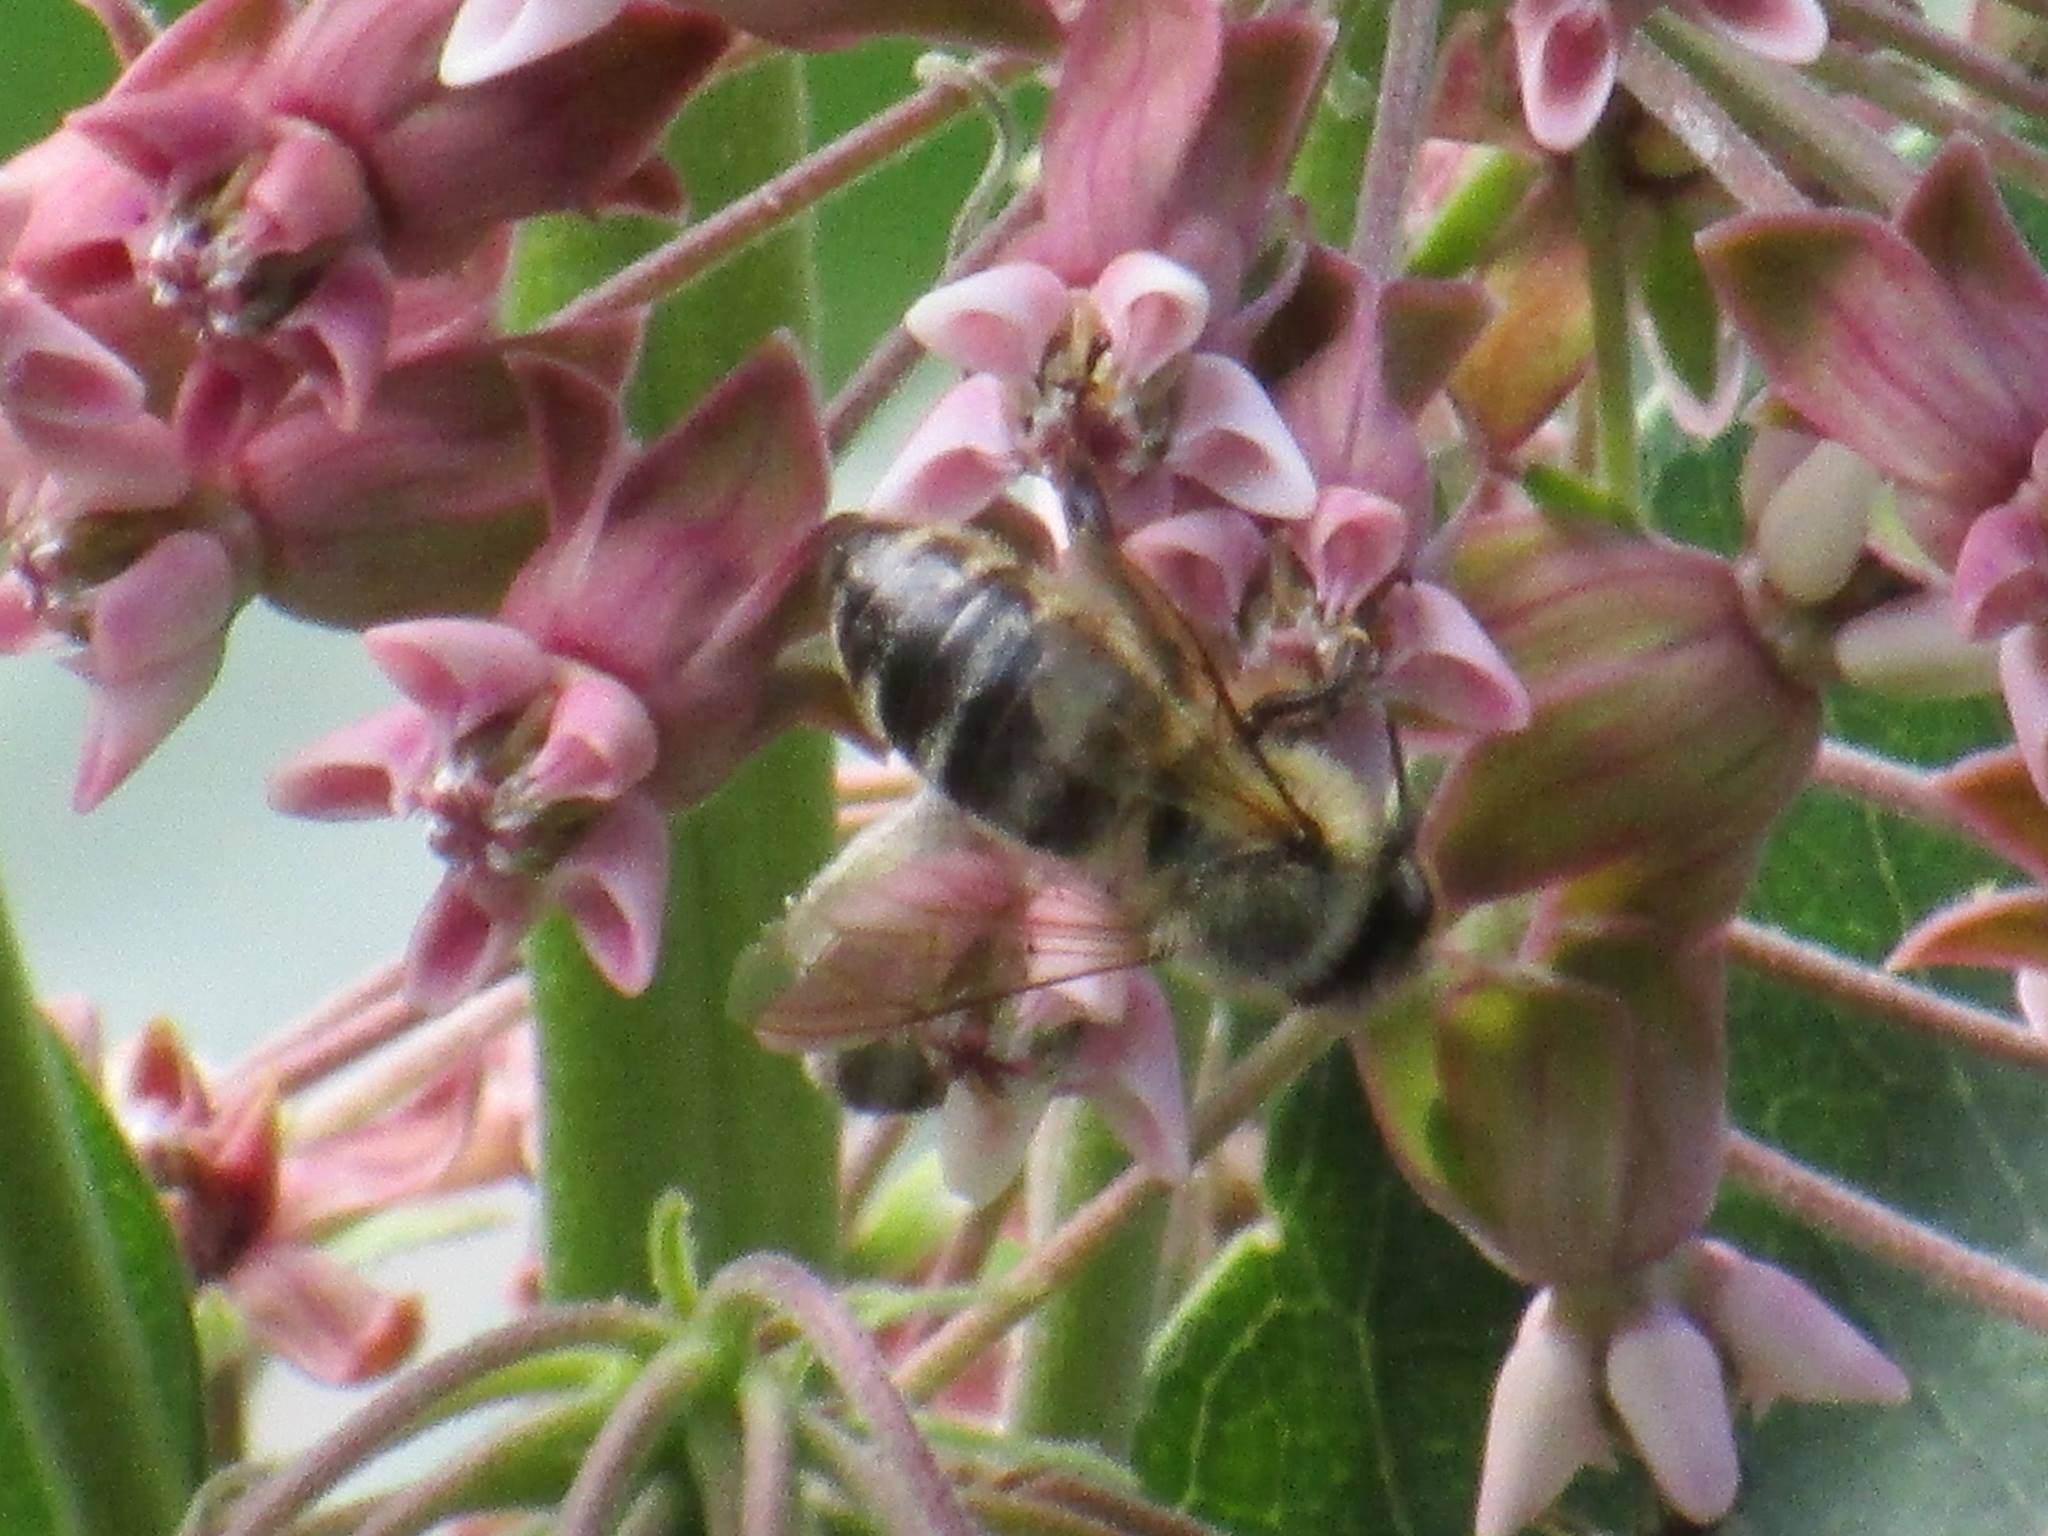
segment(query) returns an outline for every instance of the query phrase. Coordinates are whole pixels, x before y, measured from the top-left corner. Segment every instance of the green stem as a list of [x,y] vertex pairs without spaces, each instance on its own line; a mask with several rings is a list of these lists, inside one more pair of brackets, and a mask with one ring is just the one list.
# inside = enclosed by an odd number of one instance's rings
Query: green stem
[[1597,131],[1572,158],[1580,233],[1587,252],[1589,282],[1593,306],[1594,382],[1602,485],[1626,506],[1636,507],[1639,495],[1638,452],[1632,346],[1629,321],[1627,258],[1623,244],[1621,191],[1611,147]]
[[1496,238],[1544,174],[1540,166],[1529,159],[1500,149],[1478,150],[1468,172],[1415,243],[1406,263],[1409,275],[1428,278],[1456,278],[1472,270],[1488,254]]
[[30,1000],[11,930],[0,915],[0,1378],[0,1414],[11,1414],[65,1536],[162,1536],[175,1528],[195,1485],[174,1450],[173,1405],[159,1399],[145,1339],[119,1265],[115,1240],[98,1200],[67,1103],[47,1027]]
[[[1155,1200],[1136,1213],[1071,1275],[1035,1318],[1026,1333],[1011,1424],[1018,1432],[1043,1438],[1087,1442],[1111,1457],[1127,1455],[1140,1404],[1140,1377],[1155,1315],[1158,1275],[1170,1206]],[[1045,1211],[1034,1211],[1034,1229],[1041,1238],[1111,1183],[1131,1161],[1121,1143],[1096,1111],[1083,1106],[1062,1128]]]
[[[651,1294],[645,1231],[656,1199],[673,1187],[687,1194],[700,1259],[708,1269],[748,1250],[772,1248],[829,1264],[835,1232],[836,1114],[792,1060],[768,1055],[726,1017],[726,987],[735,958],[832,848],[831,748],[819,738],[786,739],[756,758],[716,797],[676,823],[664,958],[654,984],[638,999],[620,999],[602,984],[559,917],[541,926],[530,947],[541,1048],[546,1145],[542,1178],[547,1289],[558,1298]],[[630,404],[635,427],[648,434],[670,423],[774,331],[787,328],[808,344],[813,327],[813,249],[808,219],[787,222],[656,308]],[[701,213],[732,203],[800,158],[807,114],[800,62],[778,55],[722,80],[690,104],[671,137],[671,153]],[[528,239],[514,308],[527,320],[555,309],[656,242],[649,226],[551,221]]]

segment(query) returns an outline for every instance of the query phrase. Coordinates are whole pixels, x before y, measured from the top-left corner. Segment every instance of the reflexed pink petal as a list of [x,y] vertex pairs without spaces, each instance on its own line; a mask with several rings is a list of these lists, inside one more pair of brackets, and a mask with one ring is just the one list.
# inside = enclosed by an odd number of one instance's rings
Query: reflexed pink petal
[[642,781],[653,770],[659,749],[654,724],[637,695],[608,675],[576,666],[563,682],[549,720],[547,736],[524,774],[534,793],[547,800],[614,800]]
[[1904,1403],[1911,1389],[1903,1372],[1802,1282],[1778,1268],[1749,1259],[1721,1242],[1704,1244],[1706,1320],[1715,1338],[1734,1360],[1739,1392],[1760,1410],[1780,1398],[1802,1401]]
[[1015,408],[1002,381],[990,374],[972,376],[949,391],[915,430],[868,499],[872,510],[915,520],[959,521],[983,509],[1013,482],[1023,470]]
[[1161,988],[1148,972],[1104,977],[1122,993],[1122,1006],[1114,1016],[1098,1016],[1084,1025],[1078,1052],[1059,1078],[1060,1091],[1082,1093],[1091,1099],[1141,1167],[1157,1179],[1174,1183],[1186,1177],[1190,1166],[1189,1131],[1178,1044],[1170,1007]]
[[1805,440],[1812,446],[1796,460],[1754,515],[1753,547],[1766,574],[1782,593],[1800,603],[1819,603],[1836,594],[1847,580],[1867,540],[1871,507],[1882,489],[1875,467],[1852,451],[1832,442]]
[[1940,274],[1974,328],[1978,342],[2006,382],[2026,400],[2036,427],[2048,426],[2048,383],[2037,363],[2048,347],[2048,280],[2018,234],[2004,208],[1982,148],[1961,136],[1951,139],[1927,169],[1899,215],[1901,232]]
[[403,1361],[417,1345],[424,1327],[423,1306],[416,1296],[394,1297],[378,1290],[334,1260],[312,1249],[284,1244],[264,1244],[235,1267],[227,1286],[248,1324],[262,1346],[317,1380],[336,1386],[354,1385],[387,1373]]
[[105,98],[73,114],[66,123],[104,153],[163,190],[179,193],[213,179],[261,150],[263,125],[255,113],[231,97],[191,91],[146,92],[130,89]]
[[1807,64],[1819,57],[1828,39],[1827,18],[1818,0],[1697,0],[1700,10],[1756,55],[1790,64]]
[[1891,969],[1916,969],[1931,966],[1964,966],[2003,969],[2048,968],[2048,889],[2034,887],[2021,890],[1990,891],[1966,898],[1923,919],[1905,935],[1885,963]]
[[444,1188],[444,1178],[461,1160],[475,1130],[482,1082],[480,1059],[474,1056],[366,1125],[297,1143],[281,1163],[277,1207],[268,1231],[285,1239],[313,1239],[341,1224]]
[[1605,0],[1515,0],[1509,11],[1524,107],[1530,132],[1545,148],[1560,152],[1576,148],[1592,130],[1613,91],[1621,45],[1618,24]]
[[552,531],[563,534],[596,505],[600,493],[616,473],[625,444],[625,430],[616,391],[588,372],[546,359],[520,355],[511,361],[539,447]]
[[407,953],[406,994],[416,1005],[430,1012],[442,1012],[486,983],[511,959],[533,916],[534,895],[527,882],[484,877],[464,872],[448,875],[430,898],[414,930]]
[[1739,1483],[1739,1468],[1720,1362],[1711,1343],[1693,1324],[1673,1310],[1661,1308],[1621,1329],[1609,1346],[1605,1370],[1609,1397],[1663,1495],[1678,1512],[1698,1524],[1719,1521],[1732,1507]]
[[1934,779],[1940,794],[1975,839],[2038,879],[2048,879],[2048,805],[2034,786],[2016,749],[1997,748],[1959,760]]
[[212,535],[181,531],[161,540],[130,568],[100,588],[92,609],[88,672],[96,682],[116,682],[157,669],[209,646],[217,649],[234,610],[235,576],[229,552]]
[[19,654],[57,642],[57,637],[45,627],[32,592],[18,570],[10,566],[0,572],[0,653]]
[[1050,263],[1070,281],[1090,282],[1116,254],[1147,246],[1214,90],[1221,57],[1222,17],[1214,0],[1091,0],[1070,31],[1059,86],[1052,99],[1043,140],[1044,238]]
[[402,815],[409,808],[413,792],[431,770],[437,747],[433,725],[417,707],[400,704],[338,730],[299,752],[271,775],[268,791],[270,806],[284,814],[321,819],[363,819]]
[[1315,508],[1317,487],[1314,476],[1266,391],[1243,365],[1210,353],[1191,358],[1183,382],[1179,416],[1165,462],[1177,473],[1204,486],[1232,504],[1257,515],[1287,519],[1307,517]]
[[27,225],[34,203],[34,191],[24,178],[0,165],[0,264],[7,260]]
[[668,881],[669,845],[666,819],[648,796],[631,793],[613,804],[549,874],[549,889],[569,915],[589,956],[613,987],[629,997],[645,991],[658,964]]
[[1944,279],[1898,233],[1867,215],[1828,211],[1738,216],[1715,226],[1698,239],[1701,260],[1727,312],[1760,359],[1775,392],[1813,424],[1909,486],[1962,503],[2005,501],[2023,473],[2040,428],[1983,351],[1977,329]]
[[1122,552],[1148,574],[1190,619],[1213,630],[1227,630],[1236,623],[1249,582],[1266,555],[1257,527],[1244,514],[1220,509],[1179,514],[1146,525],[1122,541]]
[[1330,616],[1350,616],[1394,574],[1408,553],[1411,531],[1408,517],[1401,507],[1383,496],[1347,486],[1333,486],[1322,491],[1311,519],[1296,528],[1294,546],[1301,554],[1323,611]]
[[2037,791],[2048,798],[2048,626],[2034,624],[2011,631],[1999,644],[1999,678],[2019,751]]
[[463,0],[440,58],[439,75],[443,84],[454,87],[470,86],[510,71],[591,35],[613,19],[624,8],[625,0]]
[[1012,262],[994,266],[945,285],[920,298],[904,315],[903,328],[934,354],[971,373],[990,373],[1009,380],[1028,379],[1037,373],[1048,344],[1074,308],[1075,296],[1061,277],[1034,262]]
[[778,335],[760,348],[716,386],[689,416],[650,446],[622,474],[610,500],[607,520],[617,525],[645,517],[666,517],[701,523],[717,520],[748,546],[763,551],[762,564],[783,538],[818,521],[829,500],[830,465],[808,372],[787,335]]
[[529,636],[504,624],[486,620],[450,618],[419,620],[380,626],[365,633],[363,641],[377,665],[407,697],[444,723],[444,729],[457,736],[494,717],[523,706],[550,684],[552,669],[549,659]]
[[193,1127],[213,1117],[213,1107],[197,1065],[175,1028],[166,1019],[152,1020],[125,1051],[116,1091],[123,1107],[141,1111],[150,1121],[149,1130]]
[[1993,645],[1968,641],[1959,631],[1949,593],[1922,590],[1881,605],[1839,627],[1832,642],[1835,660],[1845,679],[1860,687],[1905,697],[1934,699],[1979,696],[1998,687],[1997,652]]
[[1509,663],[1460,601],[1444,588],[1421,582],[1401,586],[1388,593],[1382,611],[1387,632],[1387,654],[1383,685],[1388,698],[1407,704],[1445,723],[1480,734],[1519,731],[1530,722],[1531,698]]
[[251,346],[213,346],[193,360],[181,381],[173,417],[177,443],[193,466],[217,466],[243,445],[271,416],[296,381],[298,373],[291,364],[270,349]]
[[171,86],[212,89],[232,88],[245,80],[291,19],[289,0],[202,0],[172,24],[124,74],[119,87],[121,94],[159,91]]
[[1203,332],[1210,310],[1209,292],[1199,277],[1178,263],[1149,251],[1130,251],[1112,260],[1090,290],[1128,387],[1140,386],[1169,361],[1188,352]]
[[90,700],[80,766],[73,790],[73,808],[83,813],[98,807],[198,704],[217,674],[224,650],[224,633],[210,644],[199,646],[155,671],[95,685]]
[[0,415],[17,428],[29,420],[93,428],[115,425],[141,411],[145,403],[145,382],[115,353],[24,285],[0,278]]
[[1551,1295],[1546,1290],[1533,1301],[1495,1382],[1490,1407],[1475,1518],[1476,1536],[1514,1536],[1551,1506],[1582,1466],[1610,1464],[1611,1448],[1601,1422],[1593,1362],[1585,1341],[1554,1321]]
[[1043,1115],[1050,1094],[1043,1085],[1027,1081],[1016,1082],[998,1094],[965,1079],[951,1084],[939,1112],[937,1138],[942,1177],[951,1192],[977,1206],[986,1206],[1007,1190],[1021,1172],[1031,1139]]
[[2043,523],[2044,508],[2039,494],[2024,494],[2011,502],[1980,515],[1971,524],[1955,559],[1953,594],[1954,608],[1965,634],[1973,640],[1995,639],[2018,625],[2048,620],[2048,526]]

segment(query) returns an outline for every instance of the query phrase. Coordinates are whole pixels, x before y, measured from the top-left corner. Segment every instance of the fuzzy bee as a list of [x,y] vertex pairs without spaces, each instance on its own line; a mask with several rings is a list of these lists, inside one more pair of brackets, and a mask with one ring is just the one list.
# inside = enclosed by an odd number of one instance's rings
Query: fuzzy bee
[[1334,758],[1294,734],[1329,711],[1331,686],[1236,707],[1204,648],[1165,596],[1119,554],[1100,506],[1083,485],[1072,499],[1072,540],[1058,559],[1038,559],[1012,540],[984,528],[912,526],[852,518],[827,557],[831,636],[841,668],[871,729],[967,818],[1029,850],[1077,865],[1111,892],[1158,949],[1186,954],[1226,984],[1298,1005],[1341,1004],[1368,996],[1412,961],[1433,913],[1430,890],[1411,853],[1404,816]]

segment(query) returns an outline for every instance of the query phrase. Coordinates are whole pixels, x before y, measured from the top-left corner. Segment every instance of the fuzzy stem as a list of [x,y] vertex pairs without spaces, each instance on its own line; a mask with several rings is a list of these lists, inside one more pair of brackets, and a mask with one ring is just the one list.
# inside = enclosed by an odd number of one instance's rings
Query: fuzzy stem
[[[1037,1437],[1088,1442],[1109,1456],[1127,1456],[1140,1405],[1139,1381],[1151,1332],[1169,1202],[1152,1201],[1074,1271],[1027,1328],[1009,1423],[1013,1430]],[[1069,1115],[1053,1151],[1042,1210],[1033,1210],[1033,1231],[1040,1235],[1104,1188],[1131,1163],[1121,1142],[1096,1112],[1084,1105]]]
[[794,1409],[786,1393],[775,1379],[756,1372],[743,1383],[740,1402],[743,1428],[743,1464],[739,1536],[795,1536],[795,1508]]
[[1850,744],[1829,740],[1823,743],[1815,764],[1813,781],[1830,789],[1860,798],[1887,812],[1955,835],[1970,836],[1969,830],[1926,773]]
[[[701,220],[570,303],[555,316],[555,323],[568,323],[653,303],[742,251],[758,239],[912,147],[978,101],[977,93],[964,84],[942,79],[918,91]],[[996,86],[1013,80],[1030,68],[1028,60],[990,57],[968,65]]]
[[679,1518],[682,1512],[682,1502],[672,1485],[663,1481],[656,1481],[642,1489],[620,1519],[615,1536],[671,1536],[679,1527]]
[[1829,0],[1828,7],[1832,35],[1890,49],[1971,87],[1988,98],[2025,114],[2048,117],[2048,85],[2007,61],[1987,53],[1886,0]]
[[[549,1294],[564,1298],[651,1294],[646,1229],[657,1200],[677,1188],[691,1201],[693,1235],[707,1266],[751,1249],[774,1248],[827,1264],[835,1250],[836,1111],[791,1059],[771,1055],[727,1015],[726,994],[734,960],[831,851],[830,743],[813,734],[791,734],[755,756],[711,799],[675,822],[662,961],[653,983],[639,998],[620,998],[606,985],[559,914],[542,923],[530,943],[542,1079],[544,1253]],[[648,434],[669,425],[778,328],[808,340],[813,327],[814,265],[809,221],[796,218],[656,308],[630,403],[635,427]],[[668,141],[684,180],[707,208],[742,201],[798,159],[808,117],[800,60],[776,55],[699,93],[685,109]],[[519,295],[523,316],[541,315],[621,263],[618,231],[548,220],[530,235]]]
[[1990,1059],[2048,1073],[2048,1041],[2017,1021],[1897,979],[1770,928],[1740,920],[1728,929],[1730,957],[1757,973],[1816,994],[1877,1019],[1903,1026]]
[[851,1231],[882,1176],[910,1133],[911,1123],[907,1117],[897,1116],[858,1130],[852,1137],[844,1158],[839,1187],[840,1219],[844,1230]]
[[426,1025],[359,1074],[306,1102],[294,1105],[291,1121],[294,1138],[305,1141],[363,1126],[400,1103],[453,1066],[483,1050],[493,1039],[532,1020],[531,986],[524,975],[514,975],[477,994]]
[[1742,1133],[1732,1132],[1727,1143],[1727,1173],[1733,1181],[1809,1225],[1893,1265],[1920,1276],[1945,1291],[2035,1331],[2048,1335],[2048,1283],[1942,1234]]
[[550,1350],[606,1345],[633,1353],[650,1353],[669,1342],[672,1327],[659,1313],[627,1302],[554,1307],[486,1334],[406,1372],[372,1398],[307,1453],[261,1485],[239,1507],[221,1536],[276,1536],[292,1518],[367,1461],[420,1430],[441,1420],[441,1406],[494,1372]]
[[49,1501],[62,1536],[150,1536],[175,1529],[199,1474],[176,1450],[179,1417],[199,1412],[199,1404],[165,1401],[116,1246],[110,1214],[86,1159],[61,1071],[60,1045],[30,998],[11,927],[0,913],[0,1183],[0,1379],[19,1446]]
[[556,1528],[557,1536],[605,1536],[632,1499],[640,1473],[665,1436],[676,1426],[679,1412],[690,1395],[704,1385],[714,1358],[704,1344],[695,1341],[668,1349],[649,1364],[619,1402],[592,1445],[560,1507]]
[[1405,269],[1409,275],[1427,278],[1450,278],[1464,275],[1484,260],[1531,190],[1543,180],[1544,170],[1528,158],[1503,150],[1488,148],[1477,151],[1470,169],[1411,248]]
[[2024,183],[2041,195],[2048,195],[2048,153],[2001,128],[1986,115],[1935,94],[1894,61],[1878,59],[1834,44],[1809,70],[1812,75],[1824,83],[1865,100],[1939,135],[1966,134],[1979,140],[1997,170]]
[[1414,161],[1425,133],[1427,96],[1431,86],[1442,7],[1441,0],[1391,0],[1387,23],[1388,33],[1373,126],[1350,244],[1350,253],[1376,285],[1394,274],[1403,206]]
[[329,996],[236,1064],[222,1090],[230,1098],[229,1086],[252,1086],[266,1080],[285,1095],[358,1059],[425,1017],[402,999],[404,963],[391,961]]
[[[826,409],[824,422],[828,444],[835,455],[843,453],[912,369],[923,352],[920,344],[899,325],[886,334],[848,379]],[[940,284],[979,269],[1010,241],[1011,236],[1040,211],[1036,192],[1021,196],[993,220],[956,260],[948,265],[937,280]]]
[[1744,125],[1833,190],[1845,203],[1877,212],[1888,212],[1908,194],[1915,175],[1878,133],[1854,118],[1791,67],[1760,58],[1710,29],[1694,25],[1665,10],[1645,21],[1645,31],[1672,56],[1710,86]]
[[[991,1345],[1039,1307],[1139,1210],[1166,1188],[1141,1168],[1128,1169],[1078,1210],[1042,1244],[990,1286],[984,1301],[952,1318],[905,1359],[895,1375],[900,1390],[910,1398],[925,1398],[945,1387]],[[1224,1075],[1215,1092],[1196,1103],[1191,1115],[1193,1152],[1200,1159],[1269,1098],[1308,1068],[1357,1019],[1326,1010],[1295,1012],[1261,1039]]]
[[1629,320],[1627,254],[1623,245],[1621,191],[1611,143],[1597,130],[1572,157],[1578,227],[1586,250],[1593,317],[1594,381],[1601,483],[1625,507],[1636,508],[1640,490],[1632,339]]
[[1752,211],[1796,211],[1811,206],[1809,201],[1751,137],[1728,114],[1714,94],[1648,36],[1639,32],[1632,40],[1621,64],[1621,79],[1638,103],[1677,137],[1723,187]]
[[891,1511],[901,1519],[900,1528],[927,1536],[973,1536],[974,1528],[915,1425],[877,1350],[837,1294],[800,1265],[776,1255],[757,1255],[729,1264],[706,1289],[706,1305],[740,1300],[769,1307],[794,1322],[836,1380],[849,1403],[865,1421],[889,1490]]

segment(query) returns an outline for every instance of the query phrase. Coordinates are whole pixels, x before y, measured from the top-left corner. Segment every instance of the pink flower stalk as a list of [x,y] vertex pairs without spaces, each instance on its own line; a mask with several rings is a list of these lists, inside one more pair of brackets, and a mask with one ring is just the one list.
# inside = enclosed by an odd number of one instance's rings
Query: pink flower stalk
[[1312,508],[1315,486],[1268,396],[1236,356],[1287,283],[1246,307],[1238,302],[1248,271],[1270,237],[1287,167],[1330,44],[1328,29],[1296,16],[1225,25],[1215,0],[1092,0],[1075,23],[1044,139],[1043,218],[1017,238],[1008,261],[934,292],[912,308],[905,324],[930,350],[970,372],[914,434],[875,494],[878,507],[902,515],[954,519],[981,509],[1024,473],[1064,482],[1069,466],[1088,468],[1109,493],[1119,526],[1137,529],[1177,512],[1231,508],[1265,517],[1300,518]]
[[657,961],[668,865],[665,812],[695,802],[789,719],[799,704],[775,660],[796,629],[812,536],[827,499],[829,468],[807,378],[793,351],[777,341],[733,374],[688,418],[638,454],[627,453],[615,393],[579,370],[548,362],[523,366],[543,458],[552,532],[516,578],[495,620],[439,619],[379,627],[364,637],[374,659],[411,702],[339,731],[301,754],[273,779],[273,803],[294,814],[343,818],[421,814],[449,871],[416,930],[409,957],[409,990],[426,1005],[446,1005],[497,972],[547,900],[564,906],[600,971],[624,993],[644,990]]
[[1901,513],[1924,555],[1952,577],[1947,606],[1966,639],[1998,642],[1999,677],[2021,751],[2038,787],[2048,793],[2048,545],[2041,468],[2048,403],[2035,363],[2048,341],[2048,276],[2034,263],[2005,213],[1981,150],[1957,141],[1936,158],[1891,226],[1865,215],[1838,211],[1750,216],[1730,221],[1701,238],[1703,260],[1729,311],[1763,362],[1774,392],[1814,431],[1860,454],[1904,491]]
[[1492,957],[1499,926],[1483,952],[1452,956],[1434,988],[1357,1038],[1354,1048],[1380,1121],[1413,1183],[1503,1269],[1540,1288],[1497,1380],[1475,1521],[1480,1536],[1508,1536],[1543,1513],[1583,1465],[1610,1463],[1617,1434],[1646,1464],[1668,1504],[1701,1524],[1726,1515],[1738,1489],[1732,1400],[1901,1401],[1906,1383],[1895,1367],[1796,1279],[1698,1237],[1718,1187],[1725,1130],[1722,961],[1718,935],[1684,936],[1651,922],[1605,915],[1584,886],[1556,891],[1536,906],[1516,957]]
[[[880,35],[910,35],[934,40],[1038,51],[1046,50],[1058,40],[1058,20],[1045,0],[706,0],[690,8],[715,16],[738,29],[792,48],[830,49]],[[613,22],[626,7],[628,0],[464,0],[440,57],[440,79],[449,86],[476,86],[573,45]]]
[[[1636,25],[1662,6],[1658,0],[1514,0],[1509,12],[1518,80],[1529,131],[1541,145],[1556,152],[1573,150],[1589,136],[1612,95],[1621,56]],[[1818,0],[1686,0],[1678,8],[1689,17],[1722,32],[1760,56],[1790,64],[1806,64],[1818,58],[1828,39],[1827,17]]]
[[1022,1167],[1028,1142],[1052,1096],[1071,1094],[1091,1098],[1145,1169],[1166,1180],[1184,1177],[1190,1160],[1177,1040],[1165,995],[1145,967],[1144,939],[1121,922],[1108,896],[1073,871],[998,843],[934,797],[926,796],[860,833],[742,962],[733,1002],[770,1048],[830,1059],[886,1064],[939,1107],[939,1156],[949,1188],[979,1205],[1004,1192]]
[[[221,452],[305,376],[346,422],[364,411],[394,335],[395,281],[445,271],[462,263],[513,220],[540,212],[608,203],[672,209],[676,193],[654,151],[679,102],[723,49],[727,31],[714,20],[639,2],[580,44],[474,91],[452,92],[433,73],[458,0],[402,0],[374,6],[324,0],[295,11],[276,0],[208,0],[160,36],[104,100],[73,115],[69,126],[125,168],[147,195],[123,201],[129,272],[140,291],[193,335],[201,353],[181,384],[180,432],[199,452]],[[108,211],[95,201],[66,252],[61,208],[37,235],[44,266],[105,265]]]
[[136,1042],[113,1088],[116,1112],[148,1174],[156,1181],[196,1282],[221,1286],[261,1346],[321,1381],[346,1386],[395,1369],[417,1344],[424,1319],[418,1298],[384,1294],[321,1250],[319,1243],[364,1217],[422,1197],[493,1182],[516,1171],[496,1149],[504,1142],[485,1117],[480,1062],[461,1063],[380,1118],[356,1130],[295,1144],[281,1129],[275,1097],[261,1086],[217,1102],[173,1030],[159,1021]]

